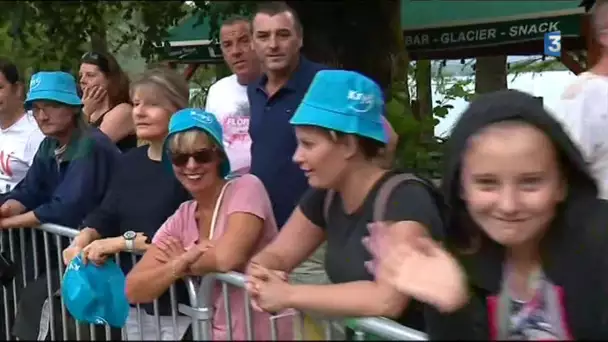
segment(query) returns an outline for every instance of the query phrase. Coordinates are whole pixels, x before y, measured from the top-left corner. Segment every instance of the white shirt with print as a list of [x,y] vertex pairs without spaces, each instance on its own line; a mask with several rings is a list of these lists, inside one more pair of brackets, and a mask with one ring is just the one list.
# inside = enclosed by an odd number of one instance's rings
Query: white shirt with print
[[3,194],[9,192],[24,178],[32,163],[39,146],[44,137],[31,113],[26,113],[24,116],[11,126],[6,129],[0,129],[0,193]]
[[247,93],[247,86],[238,83],[236,75],[233,74],[218,81],[211,86],[208,91],[205,110],[210,113],[215,115],[222,126],[223,130],[224,147],[231,164],[231,169],[232,173],[245,173],[249,171],[251,157],[250,153],[251,139],[248,132],[250,117],[250,111]]
[[567,88],[562,95],[560,108],[557,116],[560,120],[573,141],[579,146],[600,189],[600,198],[608,199],[608,81],[608,77],[596,75],[589,72],[584,72]]

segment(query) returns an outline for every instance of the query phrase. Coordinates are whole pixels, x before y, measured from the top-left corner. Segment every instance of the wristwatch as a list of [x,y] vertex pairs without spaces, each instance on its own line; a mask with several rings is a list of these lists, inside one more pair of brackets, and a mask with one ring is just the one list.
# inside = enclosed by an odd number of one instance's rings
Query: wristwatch
[[123,237],[125,241],[127,251],[132,252],[134,249],[134,242],[137,235],[134,231],[128,231],[123,234]]

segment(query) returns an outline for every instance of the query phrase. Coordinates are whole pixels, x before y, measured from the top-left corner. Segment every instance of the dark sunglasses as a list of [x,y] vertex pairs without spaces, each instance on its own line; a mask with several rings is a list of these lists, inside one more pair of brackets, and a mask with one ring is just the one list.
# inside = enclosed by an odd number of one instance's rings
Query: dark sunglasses
[[102,72],[106,73],[110,72],[109,71],[109,64],[107,58],[101,54],[96,52],[87,52],[81,56],[81,63],[93,64],[99,67]]
[[196,163],[205,164],[213,161],[216,155],[216,150],[212,148],[206,148],[190,153],[181,153],[169,152],[170,158],[173,165],[178,166],[185,166],[192,157]]

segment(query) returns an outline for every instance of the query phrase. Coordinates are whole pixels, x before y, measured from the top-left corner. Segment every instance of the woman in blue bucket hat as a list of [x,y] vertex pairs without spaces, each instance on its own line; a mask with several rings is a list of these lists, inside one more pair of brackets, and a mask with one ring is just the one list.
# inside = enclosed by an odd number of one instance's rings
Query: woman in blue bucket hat
[[[368,224],[373,223],[381,228],[399,231],[401,239],[410,239],[416,236],[436,236],[441,232],[442,222],[437,205],[437,197],[433,187],[423,180],[403,178],[397,172],[384,170],[375,160],[388,139],[382,120],[384,105],[382,92],[374,81],[356,72],[340,70],[324,70],[316,75],[304,99],[291,120],[299,143],[293,159],[306,174],[311,189],[304,195],[295,211],[272,243],[252,259],[247,269],[249,283],[248,288],[258,308],[272,312],[289,307],[340,316],[385,316],[396,318],[403,324],[416,329],[423,329],[423,318],[419,305],[381,281],[375,279],[373,273],[367,270],[365,264],[371,259],[361,240],[369,235]],[[332,285],[291,285],[276,275],[276,271],[290,272],[327,240],[325,268]]]
[[[169,124],[169,134],[165,141],[163,160],[169,172],[173,172],[185,189],[189,191],[193,199],[182,204],[178,209],[157,231],[143,257],[127,275],[126,292],[128,299],[133,303],[149,303],[168,290],[171,284],[185,276],[201,276],[215,272],[239,271],[255,252],[259,251],[277,235],[277,229],[268,195],[262,183],[255,175],[247,174],[236,178],[226,179],[230,171],[230,164],[222,143],[222,128],[214,115],[199,109],[187,108],[174,113]],[[226,308],[221,293],[221,285],[217,284],[213,294],[208,293],[214,306],[213,340],[227,340],[229,328],[234,340],[246,340],[246,326],[243,320],[237,319],[227,322],[225,310],[229,309],[234,313],[243,313],[245,301],[239,288],[230,288],[230,307]],[[268,313],[257,313],[252,316],[256,340],[267,340],[271,337]],[[279,339],[292,338],[292,322],[291,315],[277,321]]]
[[[82,103],[77,93],[76,83],[73,76],[65,72],[43,71],[32,76],[25,102],[25,108],[31,111],[40,129],[45,136],[24,179],[6,196],[6,200],[0,207],[0,229],[37,227],[41,224],[52,223],[77,229],[85,216],[100,203],[109,185],[111,172],[120,153],[113,143],[102,133],[94,128],[88,128],[82,119],[81,109]],[[45,270],[45,254],[37,251],[45,251],[44,240],[38,230],[31,230],[31,234],[40,234],[37,238],[38,245],[34,251],[25,251],[26,255],[38,253],[37,258],[25,258],[23,268],[28,276],[34,275],[34,269]],[[21,302],[33,301],[36,295],[29,293],[40,287],[40,282],[45,282],[47,277],[41,276],[22,291]],[[28,336],[31,318],[18,319],[15,328]],[[56,244],[52,243],[48,247],[51,260],[47,260],[53,269],[58,265]],[[32,307],[32,303],[20,303],[20,307]],[[56,289],[59,285],[54,282],[49,286]],[[42,301],[34,306],[42,308]],[[30,315],[22,311],[23,316]],[[28,250],[33,245],[28,244]],[[33,265],[35,259],[38,265]],[[33,309],[39,313],[40,309]]]

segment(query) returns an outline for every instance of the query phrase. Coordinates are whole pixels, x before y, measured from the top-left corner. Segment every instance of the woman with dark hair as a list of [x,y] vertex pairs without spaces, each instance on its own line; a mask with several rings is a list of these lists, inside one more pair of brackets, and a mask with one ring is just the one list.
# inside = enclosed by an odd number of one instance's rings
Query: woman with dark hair
[[379,231],[374,233],[369,245],[378,262],[376,276],[402,292],[430,305],[425,316],[430,340],[600,340],[608,338],[608,255],[608,206],[606,201],[597,198],[598,188],[588,169],[580,152],[562,128],[534,97],[518,91],[508,90],[479,96],[464,113],[456,125],[447,143],[446,166],[443,176],[443,191],[450,208],[443,247],[427,238],[398,242]]
[[0,58],[0,204],[3,200],[4,196],[14,188],[25,176],[32,162],[37,149],[44,137],[32,115],[28,114],[24,108],[24,87],[16,65],[7,60]]
[[[382,281],[378,281],[364,266],[372,258],[360,242],[368,234],[367,224],[376,221],[385,222],[386,230],[390,227],[398,232],[397,240],[413,239],[419,236],[435,237],[442,229],[442,220],[436,204],[436,197],[429,184],[421,179],[409,181],[407,175],[383,167],[380,151],[388,145],[389,137],[383,118],[384,103],[381,89],[374,81],[356,72],[341,70],[322,70],[317,73],[303,100],[290,121],[294,127],[298,145],[292,160],[306,173],[310,188],[302,197],[298,205],[275,239],[266,247],[252,258],[247,268],[247,287],[256,308],[269,312],[276,312],[288,308],[330,316],[346,317],[365,316],[386,316],[417,329],[424,327],[422,306]],[[324,267],[331,284],[292,284],[278,275],[290,273],[324,243],[327,244]],[[346,329],[346,337],[351,338],[354,331]],[[339,326],[334,331],[340,335]]]
[[132,108],[129,96],[129,79],[112,55],[99,52],[88,52],[82,55],[79,73],[79,82],[82,93],[83,112],[91,125],[97,127],[116,143],[120,150],[124,151],[137,146],[137,139],[131,114]]

